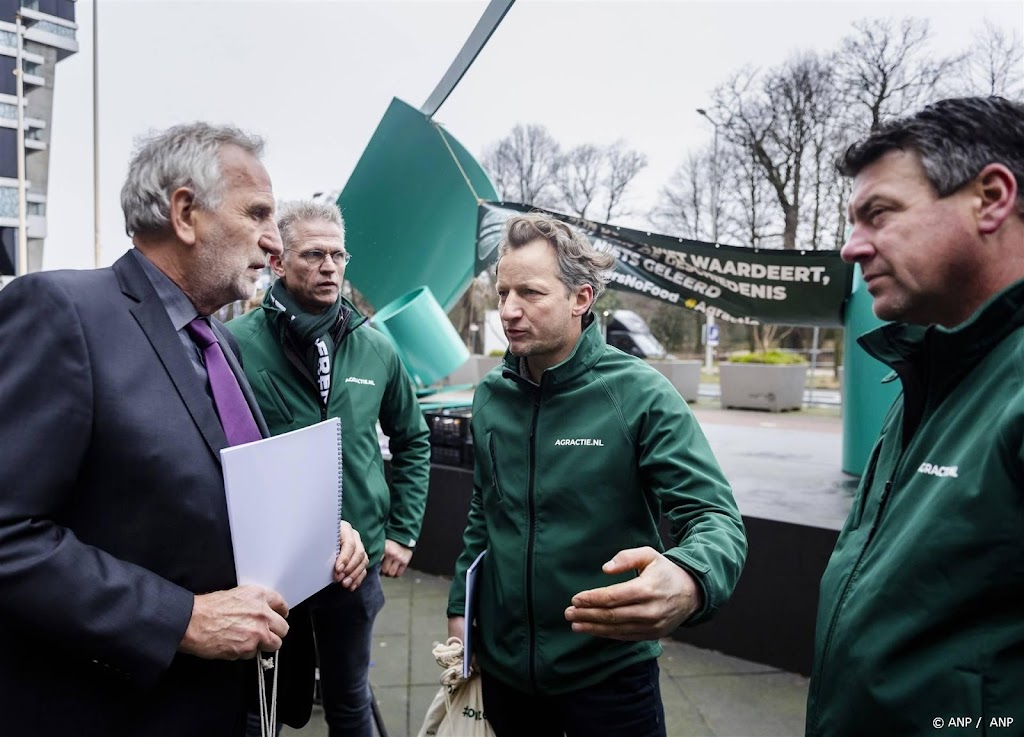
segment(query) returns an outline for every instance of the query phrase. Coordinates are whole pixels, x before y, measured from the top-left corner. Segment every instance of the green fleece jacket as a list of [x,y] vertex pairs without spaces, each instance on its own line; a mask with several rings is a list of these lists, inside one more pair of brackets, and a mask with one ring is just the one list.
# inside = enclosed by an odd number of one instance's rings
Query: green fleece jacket
[[543,373],[539,386],[519,374],[518,361],[507,353],[504,364],[487,375],[475,392],[471,430],[475,447],[474,488],[464,541],[450,592],[448,616],[464,613],[466,568],[485,548],[479,587],[476,650],[482,668],[499,680],[531,693],[558,694],[588,686],[633,663],[659,656],[661,648],[657,641],[624,642],[573,632],[563,613],[577,592],[626,580],[637,574],[607,575],[600,569],[618,550],[648,545],[663,550],[657,526],[661,515],[668,517],[675,546],[665,554],[692,574],[704,591],[705,606],[690,621],[697,622],[709,616],[729,598],[742,570],[746,552],[744,529],[732,493],[695,418],[672,384],[644,362],[607,345],[595,323],[589,323],[568,359]]
[[[343,516],[360,534],[372,566],[382,560],[385,538],[413,548],[421,528],[428,490],[430,449],[429,433],[409,377],[390,341],[367,323],[347,300],[331,333],[336,345],[328,407],[323,405],[315,381],[290,339],[283,339],[260,307],[226,324],[239,342],[245,372],[273,436],[335,417],[341,418],[343,457]],[[392,489],[387,483],[375,425],[378,420],[389,441],[391,455]],[[296,482],[301,483],[301,469],[296,469]]]
[[988,301],[970,320],[955,328],[887,325],[859,339],[867,351],[893,368],[904,386],[886,420],[837,545],[821,581],[813,673],[809,689],[807,734],[813,737],[848,737],[941,734],[1024,736],[1024,280]]

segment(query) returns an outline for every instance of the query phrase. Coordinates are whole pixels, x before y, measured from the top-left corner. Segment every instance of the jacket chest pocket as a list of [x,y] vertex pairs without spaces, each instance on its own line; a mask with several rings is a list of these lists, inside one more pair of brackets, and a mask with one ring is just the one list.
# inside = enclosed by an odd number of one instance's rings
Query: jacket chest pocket
[[263,413],[268,424],[273,429],[285,425],[289,425],[294,421],[294,417],[286,399],[267,369],[260,369],[259,376],[263,389],[258,398],[260,402],[260,408]]

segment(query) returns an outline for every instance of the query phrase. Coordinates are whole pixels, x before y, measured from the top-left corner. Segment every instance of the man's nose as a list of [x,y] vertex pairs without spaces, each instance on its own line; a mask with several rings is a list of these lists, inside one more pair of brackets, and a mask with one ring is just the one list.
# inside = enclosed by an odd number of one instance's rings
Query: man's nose
[[319,268],[319,272],[327,274],[332,273],[336,271],[340,273],[343,267],[335,262],[333,255],[329,254],[322,259]]
[[280,257],[283,253],[283,245],[279,229],[276,224],[272,222],[261,236],[259,243],[260,248],[268,254]]
[[840,255],[843,260],[848,263],[855,263],[865,259],[873,252],[873,247],[863,228],[859,226],[854,226],[849,233],[846,242],[842,247],[840,251]]
[[510,320],[521,315],[521,309],[516,299],[510,295],[504,301],[500,306],[499,311],[499,316],[504,320]]

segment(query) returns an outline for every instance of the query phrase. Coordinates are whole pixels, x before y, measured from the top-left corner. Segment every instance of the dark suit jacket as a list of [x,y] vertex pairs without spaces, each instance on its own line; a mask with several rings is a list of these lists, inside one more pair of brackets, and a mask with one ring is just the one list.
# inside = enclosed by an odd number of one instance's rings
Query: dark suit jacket
[[[246,702],[255,702],[255,666],[252,661],[208,661],[176,653],[190,617],[194,594],[232,588],[236,583],[219,452],[227,443],[213,406],[149,280],[132,254],[126,254],[109,269],[39,273],[19,278],[0,292],[0,730],[12,737],[148,735],[228,736],[242,732]],[[279,709],[290,723],[304,723],[309,713],[309,692],[293,695],[283,683]],[[290,621],[294,650],[308,641],[303,622]],[[220,324],[212,321],[223,343],[232,340]],[[263,416],[253,410],[265,435]]]

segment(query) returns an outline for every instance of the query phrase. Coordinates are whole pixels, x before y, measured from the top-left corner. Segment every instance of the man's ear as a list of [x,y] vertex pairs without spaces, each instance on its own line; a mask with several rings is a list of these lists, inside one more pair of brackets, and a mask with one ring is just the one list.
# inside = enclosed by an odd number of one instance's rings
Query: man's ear
[[590,308],[594,300],[594,290],[592,285],[588,284],[583,284],[576,292],[575,298],[572,310],[573,317],[578,317],[584,315]]
[[992,163],[985,166],[975,179],[975,190],[978,200],[976,215],[979,231],[986,236],[998,231],[1005,221],[1015,213],[1018,193],[1018,184],[1012,172],[1004,164]]
[[191,246],[195,244],[197,239],[195,217],[198,209],[194,193],[190,188],[182,186],[170,194],[170,225],[173,232],[179,240]]
[[285,271],[283,265],[283,256],[279,256],[275,254],[271,254],[269,257],[269,264],[273,273],[279,278],[283,278],[285,275]]

